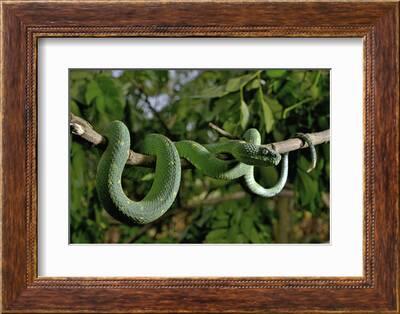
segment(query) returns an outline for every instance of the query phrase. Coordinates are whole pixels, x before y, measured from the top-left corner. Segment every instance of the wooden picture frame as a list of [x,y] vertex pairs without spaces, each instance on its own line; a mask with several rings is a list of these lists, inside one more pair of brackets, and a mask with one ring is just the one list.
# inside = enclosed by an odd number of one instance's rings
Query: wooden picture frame
[[[399,2],[214,2],[91,2],[2,1],[2,74],[2,297],[3,312],[56,312],[60,313],[83,312],[208,312],[212,313],[275,312],[376,312],[399,313],[399,307],[399,97]],[[37,273],[37,126],[37,40],[44,37],[361,37],[364,43],[364,113],[364,276],[359,278],[201,278],[38,278]]]

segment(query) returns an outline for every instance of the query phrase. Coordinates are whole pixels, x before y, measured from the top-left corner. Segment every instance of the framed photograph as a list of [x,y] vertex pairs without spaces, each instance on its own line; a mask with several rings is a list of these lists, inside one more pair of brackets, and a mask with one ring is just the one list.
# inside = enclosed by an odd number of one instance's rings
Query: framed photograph
[[399,313],[399,40],[399,2],[312,2],[233,2],[5,1],[1,2],[2,30],[2,239],[2,312],[184,313],[208,313],[283,312],[287,313],[364,312]]

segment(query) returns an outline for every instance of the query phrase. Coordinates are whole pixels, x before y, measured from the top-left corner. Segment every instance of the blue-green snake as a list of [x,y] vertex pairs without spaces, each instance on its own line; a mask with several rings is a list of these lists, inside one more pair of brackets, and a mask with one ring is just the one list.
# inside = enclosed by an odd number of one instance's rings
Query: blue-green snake
[[[116,219],[129,224],[147,224],[161,217],[172,205],[178,193],[181,177],[181,157],[186,159],[205,175],[220,179],[232,180],[244,176],[248,188],[255,194],[266,197],[270,197],[280,192],[285,184],[288,170],[288,154],[283,154],[283,164],[280,178],[275,186],[269,189],[262,188],[254,179],[254,166],[260,166],[277,165],[281,159],[281,155],[273,150],[260,145],[260,135],[256,129],[250,129],[244,133],[244,141],[234,140],[228,140],[214,144],[202,145],[193,141],[180,141],[174,143],[161,134],[150,134],[145,137],[141,146],[142,153],[156,157],[156,163],[154,180],[149,192],[141,201],[134,201],[128,198],[124,192],[121,183],[122,173],[129,155],[130,143],[130,136],[128,128],[121,121],[114,121],[108,127],[105,133],[108,143],[98,165],[96,180],[97,193],[101,203],[108,213]],[[220,153],[227,153],[233,156],[235,160],[221,160],[216,155]]]

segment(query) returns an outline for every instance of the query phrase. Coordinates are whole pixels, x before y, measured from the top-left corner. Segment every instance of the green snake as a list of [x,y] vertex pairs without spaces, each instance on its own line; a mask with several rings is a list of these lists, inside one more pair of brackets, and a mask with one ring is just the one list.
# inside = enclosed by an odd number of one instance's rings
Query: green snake
[[[176,142],[175,145],[180,156],[186,159],[205,175],[218,179],[231,180],[236,179],[246,174],[250,169],[251,165],[267,166],[268,164],[276,165],[280,162],[281,156],[273,150],[263,147],[258,144],[253,143],[252,136],[254,128],[245,132],[244,137],[245,141],[229,140],[213,144],[202,145],[194,141],[187,140]],[[219,159],[216,155],[221,153],[228,153],[234,157],[236,161]]]
[[165,213],[171,206],[174,201],[179,189],[181,176],[181,167],[180,158],[174,144],[165,136],[158,134],[149,134],[144,139],[142,147],[143,153],[156,156],[155,178],[148,194],[140,201],[133,201],[126,196],[122,188],[121,181],[122,174],[124,167],[129,155],[130,143],[130,135],[127,127],[121,121],[114,121],[108,127],[105,134],[108,141],[107,147],[102,155],[97,169],[96,184],[99,198],[103,206],[108,212],[113,217],[128,224],[134,223],[143,224],[149,223],[157,219]]
[[[185,158],[204,174],[215,178],[230,180],[244,176],[247,185],[252,192],[260,196],[269,197],[275,195],[281,191],[286,182],[288,169],[288,154],[283,154],[283,162],[280,179],[274,187],[267,189],[260,186],[254,179],[254,166],[277,165],[281,159],[281,155],[273,150],[260,145],[260,135],[256,129],[250,129],[244,133],[245,141],[229,140],[213,144],[203,145],[193,141],[180,141],[174,143],[161,134],[150,134],[145,137],[141,149],[144,154],[156,156],[155,178],[149,192],[141,201],[134,201],[128,198],[122,189],[121,180],[123,170],[129,155],[130,143],[130,136],[128,128],[121,121],[114,121],[108,127],[105,133],[108,141],[106,149],[102,155],[97,170],[96,183],[99,199],[103,206],[112,217],[128,224],[147,224],[159,218],[171,207],[179,190],[181,175],[181,168],[180,157]],[[221,160],[216,155],[220,153],[227,153],[233,156],[236,160]],[[313,147],[312,143],[308,142],[309,146]]]

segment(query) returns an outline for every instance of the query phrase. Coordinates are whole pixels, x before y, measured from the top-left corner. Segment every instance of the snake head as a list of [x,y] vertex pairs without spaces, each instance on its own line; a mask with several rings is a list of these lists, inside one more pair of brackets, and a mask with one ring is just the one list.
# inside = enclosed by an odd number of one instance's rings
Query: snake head
[[249,143],[244,143],[246,144],[242,144],[240,151],[240,156],[235,156],[238,160],[242,162],[250,165],[261,166],[276,165],[280,163],[281,157],[279,153],[272,149],[268,147],[253,144]]
[[279,153],[272,149],[268,147],[264,147],[260,146],[258,148],[258,153],[260,160],[261,160],[265,163],[276,165],[278,165],[281,159],[281,155]]

